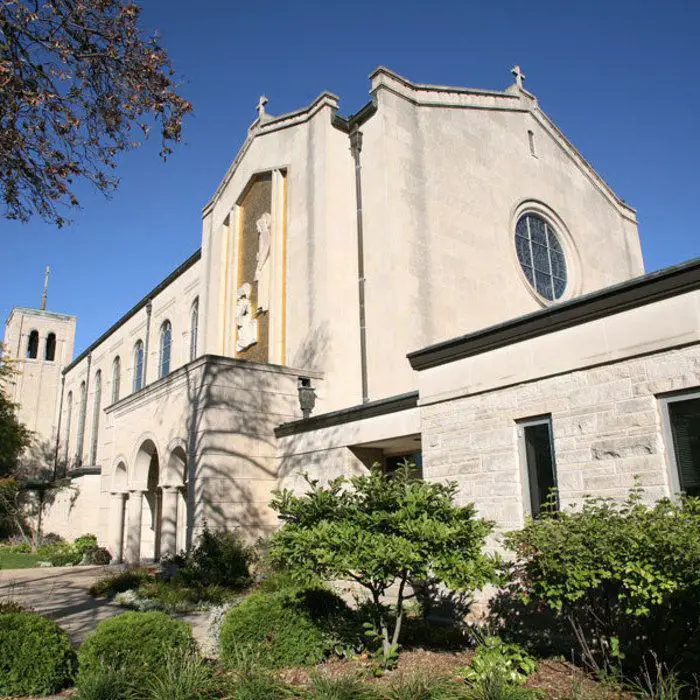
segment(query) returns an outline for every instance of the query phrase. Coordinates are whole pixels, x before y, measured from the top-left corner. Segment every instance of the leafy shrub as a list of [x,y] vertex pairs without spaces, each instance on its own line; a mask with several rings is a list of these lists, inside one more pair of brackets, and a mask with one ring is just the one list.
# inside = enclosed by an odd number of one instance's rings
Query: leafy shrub
[[252,548],[245,546],[237,533],[228,531],[213,532],[205,528],[196,546],[189,553],[175,557],[175,563],[180,567],[173,579],[173,583],[188,586],[219,586],[236,589],[241,589],[250,584],[251,580],[249,568],[256,556]]
[[89,547],[84,550],[81,560],[78,564],[87,565],[107,565],[112,561],[112,556],[108,550],[103,547],[95,546],[93,547]]
[[[87,534],[79,537],[71,544],[67,544],[63,542],[45,542],[37,548],[37,554],[50,562],[54,566],[66,566],[93,563],[89,558],[94,557],[104,560],[104,554],[97,552],[103,548],[98,547],[96,535]],[[109,563],[111,556],[106,562],[100,561],[95,561],[94,563]]]
[[519,645],[506,643],[497,637],[487,637],[476,649],[469,668],[463,670],[465,679],[472,684],[476,684],[485,676],[493,675],[504,678],[509,683],[524,683],[527,679],[536,669],[536,663],[533,657]]
[[0,615],[0,695],[47,695],[59,691],[73,678],[76,667],[76,657],[68,636],[55,622],[35,613],[25,612],[7,612]]
[[79,685],[84,674],[96,673],[107,663],[116,670],[128,668],[135,678],[142,678],[151,669],[157,668],[173,655],[188,653],[194,648],[194,644],[190,627],[186,623],[176,620],[161,612],[128,612],[114,618],[103,620],[85,640],[79,649]]
[[646,652],[652,652],[663,665],[687,672],[694,672],[700,662],[700,498],[684,498],[677,501],[663,500],[652,506],[643,505],[639,491],[633,491],[622,505],[603,499],[585,499],[579,511],[567,510],[557,514],[544,513],[542,517],[528,523],[523,530],[509,534],[506,543],[517,555],[514,573],[518,593],[545,607],[570,624],[584,660],[594,668],[606,670],[622,667],[627,671],[638,669]]
[[147,569],[139,568],[133,569],[99,579],[96,583],[91,586],[89,590],[90,595],[94,597],[106,597],[110,598],[121,592],[137,589],[141,584],[153,581],[154,577]]
[[318,588],[290,590],[271,594],[258,593],[252,594],[227,613],[221,629],[220,645],[222,661],[229,666],[235,666],[240,651],[257,655],[261,665],[270,668],[318,663],[331,652],[338,643],[338,634],[351,625],[352,613],[344,601],[330,591]]
[[10,552],[15,553],[31,553],[32,549],[30,544],[26,542],[21,542],[20,544],[13,545],[8,548]]
[[86,551],[90,549],[98,546],[97,537],[93,534],[85,534],[75,539],[71,546],[75,553],[82,558]]

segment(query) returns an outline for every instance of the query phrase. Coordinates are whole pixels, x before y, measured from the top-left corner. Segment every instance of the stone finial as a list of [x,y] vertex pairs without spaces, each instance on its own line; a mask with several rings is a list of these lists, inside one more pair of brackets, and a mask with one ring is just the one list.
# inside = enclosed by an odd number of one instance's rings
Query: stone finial
[[523,83],[526,77],[524,73],[523,74],[519,65],[515,65],[511,70],[511,72],[515,77],[516,84],[519,89],[523,89]]
[[265,106],[268,102],[268,98],[264,95],[260,97],[260,98],[256,108],[258,114],[258,118],[261,119],[265,116],[266,112],[265,111]]

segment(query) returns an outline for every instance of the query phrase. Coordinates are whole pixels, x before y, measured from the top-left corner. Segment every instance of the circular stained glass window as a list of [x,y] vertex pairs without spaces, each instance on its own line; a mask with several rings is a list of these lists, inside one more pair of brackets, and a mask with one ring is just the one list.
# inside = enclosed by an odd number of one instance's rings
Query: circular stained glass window
[[561,245],[555,230],[547,221],[537,214],[528,213],[520,217],[516,226],[515,241],[518,258],[524,273],[533,289],[540,295],[550,301],[558,300],[564,293],[567,283],[567,271],[566,262]]

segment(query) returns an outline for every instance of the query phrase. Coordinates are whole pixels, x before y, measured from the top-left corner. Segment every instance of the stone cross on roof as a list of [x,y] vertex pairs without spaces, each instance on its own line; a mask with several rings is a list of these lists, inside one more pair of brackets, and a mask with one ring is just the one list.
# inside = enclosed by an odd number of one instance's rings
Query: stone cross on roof
[[511,73],[515,76],[516,84],[518,88],[523,89],[523,83],[526,76],[523,74],[519,65],[515,65],[511,71]]
[[268,102],[268,98],[263,95],[260,98],[258,104],[256,108],[258,113],[258,118],[262,118],[265,114],[265,106]]

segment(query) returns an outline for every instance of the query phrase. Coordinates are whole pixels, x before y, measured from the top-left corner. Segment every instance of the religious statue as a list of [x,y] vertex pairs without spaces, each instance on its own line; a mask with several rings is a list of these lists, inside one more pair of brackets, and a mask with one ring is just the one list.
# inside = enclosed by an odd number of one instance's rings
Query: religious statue
[[237,331],[236,351],[241,352],[257,342],[257,321],[252,314],[251,303],[251,284],[246,282],[239,288],[237,292],[235,316]]
[[257,283],[257,313],[269,311],[270,291],[270,284],[271,280],[270,267],[271,229],[272,222],[270,213],[265,213],[256,221],[256,226],[258,233],[258,252],[256,258],[256,267],[254,279]]

